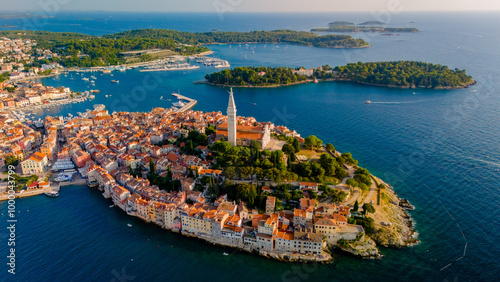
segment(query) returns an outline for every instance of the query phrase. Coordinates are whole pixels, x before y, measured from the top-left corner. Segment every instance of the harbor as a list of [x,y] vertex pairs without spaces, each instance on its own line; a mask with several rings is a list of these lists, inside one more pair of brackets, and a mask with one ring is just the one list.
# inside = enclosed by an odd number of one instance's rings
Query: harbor
[[200,67],[198,66],[193,66],[187,63],[177,64],[172,64],[158,63],[160,64],[155,64],[144,68],[139,70],[140,72],[161,71],[167,71],[184,70],[188,70],[197,69]]
[[229,68],[230,66],[229,62],[228,61],[216,58],[209,57],[203,56],[204,57],[199,57],[195,59],[195,62],[199,64],[202,64],[206,66],[212,66],[216,68]]
[[[176,103],[174,103],[174,107],[172,107],[172,110],[177,113],[181,113],[186,111],[193,107],[197,104],[197,100],[192,99],[181,95],[176,93],[173,93],[172,96],[174,96],[180,101]],[[187,103],[185,103],[181,101],[184,100],[189,102]]]
[[94,100],[95,96],[86,91],[79,96],[74,98],[67,98],[56,100],[45,101],[42,103],[33,104],[29,104],[22,106],[17,106],[11,109],[7,109],[13,117],[21,121],[22,122],[26,121],[30,121],[30,115],[36,115],[32,112],[35,110],[48,109],[50,112],[50,108],[55,107],[72,104],[75,104],[87,101],[88,100]]

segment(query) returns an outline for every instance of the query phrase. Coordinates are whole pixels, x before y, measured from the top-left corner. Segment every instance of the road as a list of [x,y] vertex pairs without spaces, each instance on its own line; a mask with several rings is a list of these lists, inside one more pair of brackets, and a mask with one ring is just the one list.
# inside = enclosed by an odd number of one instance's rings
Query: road
[[372,184],[369,191],[367,196],[365,198],[363,202],[364,203],[371,203],[374,193],[376,193],[377,189],[377,183],[373,177],[371,177],[372,179]]

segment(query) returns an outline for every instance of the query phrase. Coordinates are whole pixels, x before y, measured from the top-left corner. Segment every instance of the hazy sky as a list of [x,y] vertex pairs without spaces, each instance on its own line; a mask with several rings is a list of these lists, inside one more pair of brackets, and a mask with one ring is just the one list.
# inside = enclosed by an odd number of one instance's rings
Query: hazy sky
[[215,12],[219,11],[230,12],[307,12],[352,11],[436,11],[484,10],[482,11],[500,10],[500,1],[496,0],[0,0],[1,10],[33,11],[76,10],[123,11],[182,11]]

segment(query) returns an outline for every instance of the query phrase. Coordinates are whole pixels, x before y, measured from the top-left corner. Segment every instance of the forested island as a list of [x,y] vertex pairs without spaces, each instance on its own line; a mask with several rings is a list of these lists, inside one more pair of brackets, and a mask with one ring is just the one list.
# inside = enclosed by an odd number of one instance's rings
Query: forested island
[[387,62],[350,63],[344,66],[336,67],[332,69],[327,65],[320,68],[315,71],[315,77],[323,79],[345,80],[374,85],[415,88],[447,88],[451,89],[467,87],[476,83],[471,76],[467,75],[465,70],[459,70],[458,68],[452,69],[442,65],[415,61],[391,61]]
[[410,32],[417,32],[420,31],[416,28],[387,27],[382,27],[385,23],[377,21],[369,21],[361,23],[357,25],[353,23],[344,21],[336,21],[328,24],[328,28],[314,28],[310,31],[317,32],[383,32],[387,33]]
[[[91,67],[124,64],[128,62],[119,54],[128,51],[149,50],[154,49],[169,50],[181,55],[191,55],[211,51],[205,44],[248,43],[285,43],[326,48],[359,48],[371,46],[363,39],[355,39],[347,35],[318,35],[311,32],[284,30],[241,32],[220,32],[222,31],[198,33],[159,29],[142,29],[110,34],[101,37],[77,33],[38,31],[0,31],[0,37],[28,39],[35,40],[38,44],[38,48],[48,49],[61,55],[52,59],[53,62],[57,62],[66,67]],[[143,61],[150,61],[155,58],[144,55],[139,58]],[[45,60],[34,64],[40,65],[49,62]]]
[[353,63],[333,68],[328,65],[308,70],[301,68],[294,69],[285,67],[243,67],[207,74],[204,78],[210,83],[216,85],[222,85],[254,87],[276,87],[308,82],[312,82],[314,79],[328,81],[349,81],[372,85],[408,88],[424,88],[447,89],[465,88],[476,83],[464,70],[450,69],[446,66],[422,62],[410,61],[394,61],[392,62],[383,62]]
[[269,86],[276,86],[296,84],[298,83],[310,81],[310,79],[305,75],[297,74],[293,68],[285,67],[251,67],[239,67],[229,70],[230,69],[225,69],[219,72],[215,72],[211,74],[207,74],[205,78],[208,82],[217,85],[248,86],[262,87]]

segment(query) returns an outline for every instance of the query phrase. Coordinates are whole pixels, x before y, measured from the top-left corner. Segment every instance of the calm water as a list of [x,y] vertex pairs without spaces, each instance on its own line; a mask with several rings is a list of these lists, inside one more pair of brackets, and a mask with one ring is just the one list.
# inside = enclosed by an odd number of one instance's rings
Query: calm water
[[[499,115],[500,13],[417,13],[393,15],[391,26],[411,25],[423,32],[398,36],[360,35],[372,44],[371,48],[355,50],[322,49],[289,45],[260,45],[255,45],[255,52],[237,45],[213,46],[214,56],[229,60],[232,66],[254,65],[315,67],[323,64],[342,65],[348,62],[411,59],[443,64],[467,70],[478,82],[477,86],[461,90],[406,90],[363,86],[347,83],[319,83],[275,89],[235,89],[235,98],[239,114],[288,126],[305,136],[315,134],[324,141],[333,143],[339,150],[352,152],[362,165],[394,186],[399,195],[410,200],[417,208],[413,213],[422,243],[415,247],[401,250],[381,249],[386,258],[379,261],[368,261],[337,255],[333,264],[308,266],[280,263],[238,252],[226,258],[221,254],[227,250],[170,233],[127,216],[115,208],[108,208],[110,202],[85,187],[65,187],[57,200],[42,196],[18,200],[18,280],[113,280],[123,270],[137,281],[150,280],[241,280],[373,280],[494,280],[498,275],[500,249],[497,244],[499,225],[500,142]],[[127,29],[152,27],[204,32],[213,28],[224,30],[249,30],[286,28],[303,30],[324,25],[333,20],[349,20],[357,22],[374,19],[368,14],[300,14],[226,15],[222,22],[216,14],[184,15],[153,14],[59,14],[39,28],[54,31],[75,31],[98,35]],[[94,101],[34,113],[40,116],[82,112],[96,103],[104,103],[109,110],[148,111],[155,107],[170,107],[170,94],[174,91],[198,100],[195,110],[224,111],[227,106],[227,94],[223,88],[192,84],[217,69],[202,67],[197,70],[180,72],[142,73],[135,71],[98,76],[94,87],[101,90]],[[77,91],[92,89],[74,73],[75,81],[63,76],[42,80],[48,85],[66,85]],[[1,206],[3,225],[6,219],[4,202]],[[80,18],[107,18],[107,21],[84,20]],[[2,242],[0,252],[6,255],[7,247]],[[2,20],[0,24],[13,24],[16,20]],[[111,79],[120,80],[119,85],[109,83]],[[467,242],[466,256],[457,261],[463,254]],[[371,100],[373,104],[365,105],[364,100]],[[9,278],[4,270],[0,276]]]

